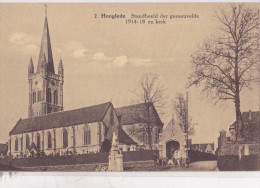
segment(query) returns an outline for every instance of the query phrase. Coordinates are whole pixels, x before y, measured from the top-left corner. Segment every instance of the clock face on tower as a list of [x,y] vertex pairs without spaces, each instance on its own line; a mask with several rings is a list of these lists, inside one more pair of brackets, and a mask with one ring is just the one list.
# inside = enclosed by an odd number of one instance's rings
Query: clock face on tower
[[41,89],[42,84],[41,83],[40,81],[36,80],[34,83],[37,88]]

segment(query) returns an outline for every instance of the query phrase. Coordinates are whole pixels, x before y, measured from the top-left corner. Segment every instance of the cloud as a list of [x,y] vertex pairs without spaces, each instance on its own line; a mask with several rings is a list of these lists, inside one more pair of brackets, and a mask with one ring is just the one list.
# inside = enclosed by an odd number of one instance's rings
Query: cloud
[[127,56],[121,56],[114,58],[113,62],[112,62],[115,66],[122,67],[126,65],[128,61],[128,60]]
[[85,57],[87,52],[87,50],[85,49],[78,49],[73,51],[73,56],[77,58]]
[[22,45],[25,44],[26,38],[25,34],[23,33],[14,33],[16,34],[12,34],[9,38],[9,42],[16,44]]
[[113,57],[106,56],[103,52],[98,52],[94,54],[91,59],[92,61],[92,63],[97,63],[97,62],[101,64],[103,63],[104,64],[107,66],[111,67],[112,66],[119,67],[123,67],[127,65],[130,66],[149,66],[158,65],[155,63],[151,62],[151,59],[150,59],[130,58],[130,59],[126,56],[124,55]]
[[98,52],[94,54],[92,58],[92,60],[97,61],[109,61],[113,59],[112,57],[109,57],[105,55],[105,54],[101,52]]
[[137,66],[147,66],[156,65],[156,63],[152,63],[151,60],[152,59],[131,59],[130,61],[132,65]]
[[38,47],[36,45],[32,44],[28,44],[27,46],[26,44],[26,48],[25,46],[26,50],[30,51],[34,51],[38,50]]
[[78,58],[77,59],[89,57],[90,53],[90,50],[89,50],[80,42],[73,40],[69,40],[65,42],[60,44],[56,47],[56,51],[62,55],[62,56],[67,55],[74,58]]
[[32,52],[34,53],[38,48],[36,44],[35,45],[33,41],[35,41],[33,36],[30,36],[24,33],[20,32],[21,33],[15,33],[10,35],[9,40],[9,42],[21,51],[24,51],[32,53]]

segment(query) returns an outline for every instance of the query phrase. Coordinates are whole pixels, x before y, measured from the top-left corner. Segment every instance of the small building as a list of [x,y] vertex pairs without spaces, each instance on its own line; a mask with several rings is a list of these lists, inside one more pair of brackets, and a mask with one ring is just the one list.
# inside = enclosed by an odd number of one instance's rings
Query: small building
[[237,129],[236,127],[237,123],[235,122],[230,126],[229,131],[231,135],[230,138],[231,141],[236,142],[234,141],[258,143],[260,142],[260,111],[251,111],[251,110],[247,112],[243,112],[241,116],[242,122],[242,123]]
[[148,135],[147,132],[148,127],[150,127],[151,131],[151,138],[152,148],[150,149],[155,149],[158,147],[159,139],[159,134],[162,132],[163,124],[153,104],[154,103],[140,103],[142,104],[138,104],[116,108],[116,113],[120,121],[121,126],[123,130],[127,133],[136,144],[138,149],[149,149]]
[[243,155],[258,155],[260,152],[260,146],[259,148],[260,140],[260,111],[249,111],[247,112],[243,112],[241,116],[242,121],[241,122],[243,123],[238,124],[239,126],[237,127],[237,123],[235,122],[231,125],[229,129],[231,136],[228,138],[225,130],[220,131],[220,135],[218,139],[218,147],[217,151],[218,155],[238,155],[240,159]]
[[160,143],[159,141],[160,149],[160,157],[163,158],[172,159],[173,155],[176,150],[180,152],[180,155],[178,156],[185,158],[187,154],[186,151],[186,134],[177,122],[173,119],[172,119],[163,130],[163,131],[160,136]]

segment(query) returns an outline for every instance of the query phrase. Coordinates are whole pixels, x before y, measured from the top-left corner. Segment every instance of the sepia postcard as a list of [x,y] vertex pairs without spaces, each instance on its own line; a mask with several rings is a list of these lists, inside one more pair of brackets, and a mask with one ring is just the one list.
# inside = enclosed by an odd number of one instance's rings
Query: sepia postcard
[[34,172],[143,172],[257,171],[260,169],[260,3],[45,3],[0,3],[0,164],[0,171]]

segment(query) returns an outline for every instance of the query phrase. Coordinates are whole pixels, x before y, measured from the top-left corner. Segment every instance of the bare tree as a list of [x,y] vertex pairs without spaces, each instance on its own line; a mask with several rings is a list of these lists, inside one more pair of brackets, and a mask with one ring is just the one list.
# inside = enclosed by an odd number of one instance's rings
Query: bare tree
[[220,10],[216,12],[215,16],[219,24],[217,36],[210,40],[204,42],[197,52],[192,55],[192,65],[194,70],[189,77],[189,86],[203,86],[202,92],[212,96],[218,101],[221,100],[231,100],[235,103],[237,138],[241,123],[240,98],[240,92],[245,88],[251,89],[251,83],[257,79],[255,72],[257,64],[260,62],[259,47],[259,22],[260,18],[258,10],[247,8],[242,4],[237,5],[239,6],[232,5],[229,10],[220,9]]
[[184,95],[181,93],[177,93],[177,95],[172,105],[173,107],[173,114],[175,115],[176,119],[177,122],[182,129],[186,134],[186,141],[187,149],[189,146],[189,136],[195,135],[194,134],[194,125],[196,125],[192,123],[192,118],[189,114],[188,103],[188,93],[187,95],[187,99],[185,99]]
[[143,105],[137,105],[136,111],[139,112],[136,114],[140,114],[136,118],[141,122],[143,122],[142,126],[133,126],[130,134],[135,135],[141,135],[142,139],[144,139],[147,135],[147,140],[149,148],[150,149],[152,149],[152,130],[155,124],[155,119],[154,115],[158,113],[154,109],[158,110],[159,114],[161,115],[164,113],[165,99],[164,93],[165,89],[163,85],[159,82],[159,79],[157,74],[147,73],[145,73],[138,83],[137,89],[134,92],[137,97],[138,104],[139,103],[143,103]]

